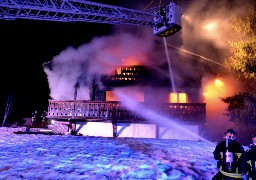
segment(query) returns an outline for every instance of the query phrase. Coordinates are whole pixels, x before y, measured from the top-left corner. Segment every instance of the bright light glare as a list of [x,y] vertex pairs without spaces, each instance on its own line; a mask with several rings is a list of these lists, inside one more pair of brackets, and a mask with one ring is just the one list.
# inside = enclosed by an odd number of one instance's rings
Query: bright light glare
[[221,80],[217,79],[216,78],[214,85],[217,87],[223,87],[224,85],[224,84]]
[[181,19],[187,21],[185,22],[191,23],[192,21],[190,16],[186,15],[182,15],[182,18],[184,19]]
[[212,33],[215,31],[216,31],[217,27],[217,23],[216,22],[212,22],[207,24],[202,28],[205,29],[207,32]]
[[212,82],[209,82],[204,89],[204,93],[203,94],[205,98],[209,100],[210,99],[220,100],[218,98],[222,96],[225,92],[225,87],[223,81],[219,80],[220,79],[216,79]]
[[179,93],[179,103],[186,103],[187,101],[187,97],[186,93]]

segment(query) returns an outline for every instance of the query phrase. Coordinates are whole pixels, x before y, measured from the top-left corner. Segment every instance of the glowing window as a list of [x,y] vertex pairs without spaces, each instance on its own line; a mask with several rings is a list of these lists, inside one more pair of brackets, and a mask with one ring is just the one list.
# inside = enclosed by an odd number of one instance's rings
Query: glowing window
[[185,93],[170,93],[169,96],[169,102],[172,103],[186,103],[187,101],[187,94]]
[[169,102],[172,103],[177,103],[178,101],[178,97],[177,93],[170,93],[169,96]]
[[186,103],[187,101],[187,97],[186,93],[179,93],[179,103]]

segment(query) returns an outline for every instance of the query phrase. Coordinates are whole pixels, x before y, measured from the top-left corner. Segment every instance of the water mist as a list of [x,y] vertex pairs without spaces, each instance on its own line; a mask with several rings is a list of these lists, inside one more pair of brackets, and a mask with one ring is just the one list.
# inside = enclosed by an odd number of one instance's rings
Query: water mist
[[152,109],[144,107],[133,99],[133,97],[129,96],[117,91],[115,91],[116,94],[119,98],[124,106],[125,106],[132,111],[138,114],[143,118],[147,119],[148,120],[151,122],[156,123],[159,125],[166,127],[171,127],[177,129],[181,132],[185,133],[186,135],[191,136],[207,143],[213,146],[215,146],[215,144],[196,134],[192,132],[188,129],[184,127],[175,120],[161,114],[160,114]]

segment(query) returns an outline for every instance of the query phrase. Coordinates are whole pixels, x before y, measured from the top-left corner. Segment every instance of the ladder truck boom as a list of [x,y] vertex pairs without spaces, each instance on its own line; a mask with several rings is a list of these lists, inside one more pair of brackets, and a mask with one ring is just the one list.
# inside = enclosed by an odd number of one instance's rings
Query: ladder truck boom
[[141,25],[146,26],[152,26],[154,35],[162,36],[166,37],[175,33],[181,29],[181,14],[180,7],[173,2],[165,6],[159,7],[155,12],[133,10],[126,8],[103,4],[98,3],[89,1],[79,0],[0,0],[0,20],[10,20],[21,19],[42,20],[48,21],[71,22],[92,22],[96,23],[119,24]]

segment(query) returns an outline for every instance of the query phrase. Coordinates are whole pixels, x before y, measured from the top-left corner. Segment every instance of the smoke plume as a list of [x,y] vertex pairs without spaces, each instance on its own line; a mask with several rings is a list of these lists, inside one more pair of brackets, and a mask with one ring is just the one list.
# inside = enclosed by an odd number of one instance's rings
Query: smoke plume
[[[227,124],[220,125],[227,122],[226,117],[222,114],[226,111],[224,105],[221,109],[219,97],[231,95],[236,91],[240,90],[239,82],[229,74],[225,68],[221,65],[230,54],[228,43],[230,37],[230,27],[233,17],[241,14],[244,2],[224,0],[224,1],[215,0],[211,1],[199,0],[195,1],[181,0],[178,2],[182,10],[182,27],[181,31],[166,39],[168,45],[184,49],[194,54],[189,54],[170,47],[168,48],[172,66],[172,68],[175,72],[174,77],[174,82],[178,84],[185,84],[193,88],[193,81],[187,81],[193,78],[202,80],[201,86],[203,93],[207,93],[210,89],[214,90],[208,83],[213,82],[220,74],[223,82],[230,82],[220,89],[215,89],[218,93],[211,99],[205,97],[205,102],[210,113],[206,120],[211,124],[213,129],[221,127],[227,129]],[[51,92],[50,96],[54,99],[65,100],[74,99],[75,87],[78,87],[77,99],[81,99],[85,100],[89,99],[89,89],[94,78],[100,87],[101,85],[99,80],[101,75],[113,75],[115,68],[125,65],[145,65],[153,67],[162,67],[166,69],[167,62],[162,38],[153,36],[150,28],[138,27],[133,27],[129,28],[125,25],[121,25],[115,28],[114,34],[103,37],[96,37],[92,41],[77,48],[69,47],[53,58],[52,62],[53,66],[52,69],[45,68]],[[204,66],[199,66],[197,62],[204,64]],[[167,4],[164,0],[162,4]],[[227,92],[220,91],[224,89]],[[151,91],[156,94],[156,91]],[[132,60],[133,64],[130,64]]]
[[[181,48],[192,52],[196,55],[195,58],[205,63],[204,71],[202,79],[202,89],[207,108],[207,123],[210,126],[213,140],[218,140],[226,129],[233,127],[237,128],[233,123],[229,122],[227,117],[224,114],[227,108],[226,104],[222,103],[219,98],[229,96],[242,90],[242,83],[231,73],[229,73],[227,69],[217,64],[222,64],[230,55],[230,48],[228,42],[234,37],[231,30],[232,20],[234,17],[239,16],[245,12],[243,8],[246,2],[244,1],[230,1],[226,0],[222,1],[215,0],[211,1],[198,0],[187,4],[188,1],[182,1],[184,6],[182,24],[182,43]],[[186,63],[189,61],[188,55],[184,55],[184,51],[180,53]],[[216,85],[216,81],[223,83],[221,87]],[[200,56],[201,56],[207,59],[200,58]],[[186,72],[193,72],[192,70]]]
[[128,33],[124,33],[122,34],[118,34],[102,37],[95,38],[89,43],[81,46],[77,48],[69,47],[53,58],[52,63],[52,69],[45,68],[51,92],[50,96],[54,99],[65,100],[70,100],[74,99],[75,87],[77,84],[79,88],[77,99],[89,100],[89,88],[93,79],[97,81],[98,85],[100,85],[100,79],[101,75],[113,75],[115,68],[125,65],[129,65],[129,62],[135,58],[137,65],[149,64],[148,57],[149,52],[153,50],[151,39],[134,37]]

